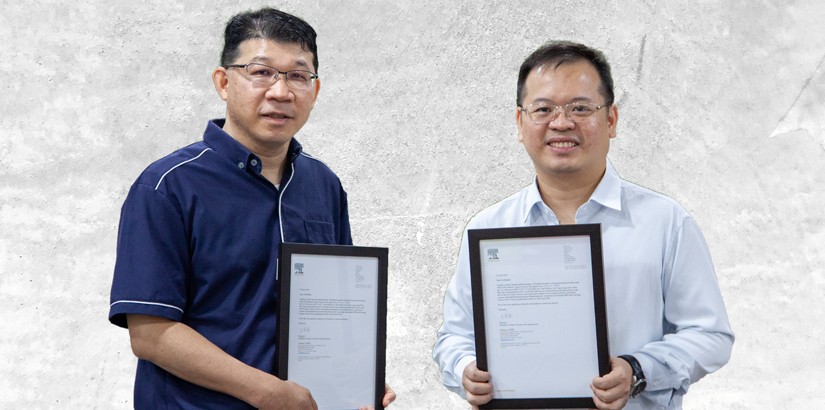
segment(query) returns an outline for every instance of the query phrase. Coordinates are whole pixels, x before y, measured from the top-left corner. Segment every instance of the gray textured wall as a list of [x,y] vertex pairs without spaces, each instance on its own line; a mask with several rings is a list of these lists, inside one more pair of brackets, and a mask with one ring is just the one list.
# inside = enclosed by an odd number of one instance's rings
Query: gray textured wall
[[[818,1],[552,1],[517,2],[433,1],[330,4],[292,0],[275,4],[308,20],[319,32],[321,93],[312,117],[299,136],[307,151],[323,159],[340,175],[350,195],[354,239],[358,244],[391,247],[387,377],[399,394],[395,409],[453,409],[466,407],[442,387],[430,356],[440,318],[442,295],[454,267],[460,233],[469,217],[530,181],[533,167],[517,141],[514,119],[515,82],[519,63],[539,44],[550,38],[575,39],[604,50],[613,64],[620,114],[619,133],[609,156],[624,177],[676,198],[693,213],[706,234],[737,338],[731,364],[693,386],[685,402],[688,409],[800,408],[822,394],[825,306],[825,225],[823,208],[825,175],[825,3]],[[218,62],[223,24],[232,14],[267,3],[231,1],[169,1],[4,2],[0,16],[0,319],[0,408],[129,409],[135,364],[125,331],[106,322],[119,209],[130,184],[146,165],[174,149],[199,139],[207,119],[222,116],[224,106],[211,87],[210,72]]]

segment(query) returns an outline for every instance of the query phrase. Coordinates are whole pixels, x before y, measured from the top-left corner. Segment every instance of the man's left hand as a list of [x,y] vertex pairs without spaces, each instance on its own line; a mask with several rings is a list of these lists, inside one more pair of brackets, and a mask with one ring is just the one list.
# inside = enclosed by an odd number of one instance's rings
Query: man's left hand
[[623,408],[626,404],[629,398],[630,390],[633,377],[632,367],[625,360],[615,357],[610,357],[611,372],[601,377],[594,378],[590,386],[594,394],[593,399],[598,409],[603,410],[618,410]]

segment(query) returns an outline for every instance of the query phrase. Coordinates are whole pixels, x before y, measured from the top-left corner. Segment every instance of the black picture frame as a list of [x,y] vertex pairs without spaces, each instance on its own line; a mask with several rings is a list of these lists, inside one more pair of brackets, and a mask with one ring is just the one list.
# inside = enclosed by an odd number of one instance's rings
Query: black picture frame
[[278,377],[284,380],[289,380],[290,365],[289,361],[290,307],[291,270],[293,258],[297,255],[317,255],[347,258],[348,257],[373,258],[377,260],[377,272],[378,276],[375,296],[377,304],[377,314],[375,318],[376,333],[375,348],[375,391],[373,404],[375,409],[384,409],[382,403],[385,392],[386,336],[388,265],[388,248],[298,243],[280,243],[280,248],[278,288],[278,308],[277,367]]
[[[468,230],[468,235],[476,351],[476,365],[480,370],[488,371],[488,350],[485,320],[482,261],[481,246],[484,241],[491,240],[573,236],[589,236],[592,273],[592,285],[595,317],[597,357],[599,376],[610,373],[608,334],[604,282],[604,269],[601,238],[601,228],[599,224],[578,224],[576,225],[564,225],[478,229]],[[587,397],[531,397],[498,399],[494,398],[488,403],[479,407],[483,409],[568,408],[596,408],[591,395]],[[493,373],[490,378],[496,378]]]

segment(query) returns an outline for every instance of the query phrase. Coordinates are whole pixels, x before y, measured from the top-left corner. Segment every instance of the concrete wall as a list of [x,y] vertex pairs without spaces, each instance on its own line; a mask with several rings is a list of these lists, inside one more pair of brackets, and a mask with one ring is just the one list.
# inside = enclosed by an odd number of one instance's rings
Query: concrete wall
[[[516,70],[525,56],[548,38],[574,39],[602,49],[612,62],[620,111],[619,134],[609,156],[624,177],[676,198],[693,213],[706,234],[737,338],[731,364],[691,387],[685,409],[799,408],[816,403],[825,369],[825,308],[822,301],[825,294],[825,109],[825,3],[818,1],[491,1],[320,2],[291,0],[274,4],[307,19],[319,32],[321,93],[312,117],[299,136],[307,151],[325,160],[341,177],[349,195],[355,243],[391,247],[387,378],[399,393],[394,409],[465,409],[461,401],[441,387],[430,353],[440,321],[443,293],[454,267],[460,233],[470,216],[531,181],[532,166],[516,138],[514,111]],[[0,408],[130,409],[135,362],[126,333],[106,320],[120,206],[131,183],[146,164],[199,138],[208,118],[223,116],[223,104],[213,90],[209,74],[218,61],[223,25],[232,14],[269,3],[229,1],[92,1],[3,2],[0,23],[0,392]]]

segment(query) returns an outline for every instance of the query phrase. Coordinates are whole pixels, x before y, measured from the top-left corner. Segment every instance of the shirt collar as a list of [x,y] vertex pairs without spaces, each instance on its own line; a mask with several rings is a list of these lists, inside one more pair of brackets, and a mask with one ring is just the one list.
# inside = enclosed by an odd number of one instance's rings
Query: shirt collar
[[620,211],[621,211],[621,179],[611,162],[607,159],[606,170],[602,179],[596,189],[591,196],[590,200],[598,203],[605,207]]
[[[226,156],[235,164],[251,167],[260,170],[260,159],[253,153],[223,130],[225,119],[213,119],[208,122],[203,139],[212,149],[221,154]],[[293,162],[302,151],[302,145],[293,137],[290,141],[287,156],[288,162]]]
[[543,205],[543,201],[538,188],[538,184],[537,177],[534,176],[533,181],[527,188],[524,199],[522,211],[522,215],[521,220],[527,224],[528,219],[533,208],[538,206],[539,207]]
[[[621,179],[611,162],[607,160],[605,173],[589,199],[605,207],[621,211]],[[534,177],[533,182],[526,190],[522,207],[522,221],[527,222],[531,212],[535,207],[544,205],[538,187],[537,177]]]

